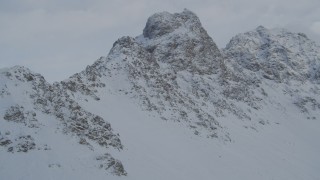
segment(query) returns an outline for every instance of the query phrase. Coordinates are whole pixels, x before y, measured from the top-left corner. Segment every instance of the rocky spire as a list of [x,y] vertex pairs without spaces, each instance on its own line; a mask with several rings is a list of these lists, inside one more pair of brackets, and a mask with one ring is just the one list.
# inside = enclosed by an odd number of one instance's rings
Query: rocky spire
[[221,68],[222,62],[220,52],[216,45],[203,27],[198,17],[192,12],[186,9],[182,12],[173,14],[166,12],[157,13],[149,17],[142,35],[136,38],[137,42],[148,50],[154,56],[157,61],[168,64],[177,71],[183,70],[187,70],[194,73],[203,74],[207,74],[218,73]]

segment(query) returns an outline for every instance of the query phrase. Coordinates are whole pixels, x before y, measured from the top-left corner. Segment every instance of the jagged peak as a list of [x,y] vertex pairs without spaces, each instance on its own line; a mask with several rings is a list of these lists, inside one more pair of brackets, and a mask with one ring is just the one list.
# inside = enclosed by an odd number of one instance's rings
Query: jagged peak
[[196,14],[186,8],[182,12],[173,14],[166,12],[157,13],[148,18],[148,20],[141,36],[136,37],[135,41],[142,47],[144,47],[156,60],[172,67],[177,71],[186,70],[203,74],[217,73],[219,67],[221,56],[221,54],[215,43],[202,26],[200,21]]
[[[264,26],[260,25],[258,27],[254,29],[253,32],[259,32],[257,33],[264,34],[270,34],[274,35],[281,34],[295,34],[293,33],[288,30],[284,28],[278,27],[272,28],[268,28]],[[250,31],[248,32],[252,32],[252,31]]]
[[125,46],[126,47],[132,45],[134,42],[135,41],[134,38],[133,38],[129,36],[124,36],[120,38],[113,44],[113,48],[114,47],[117,45]]
[[306,34],[302,33],[295,33],[288,30],[284,28],[272,28],[270,29],[260,25],[261,26],[259,26],[253,30],[242,33],[240,33],[233,37],[228,44],[227,44],[225,49],[228,49],[241,44],[249,44],[246,42],[252,41],[256,41],[255,45],[268,44],[271,42],[275,42],[286,41],[291,40],[293,44],[297,45],[305,43],[310,43],[314,45],[316,45],[313,41],[308,38]]
[[224,50],[228,58],[232,58],[237,63],[243,67],[252,71],[257,72],[259,71],[262,76],[268,79],[276,80],[277,82],[281,82],[294,79],[300,81],[304,81],[308,79],[315,82],[319,80],[319,55],[320,49],[314,42],[309,39],[302,33],[294,33],[282,28],[268,29],[262,26],[260,26],[253,30],[245,33],[239,34],[232,38]]
[[12,74],[15,74],[17,76],[22,76],[28,74],[35,76],[34,75],[40,76],[42,75],[33,72],[28,68],[24,66],[18,65],[10,67],[7,68],[4,68],[0,69],[0,73],[5,75],[8,76]]
[[45,78],[40,74],[32,71],[28,68],[24,66],[18,65],[7,68],[4,68],[0,69],[0,74],[10,78],[14,77],[14,78],[19,80],[20,81],[33,81],[36,79],[40,80],[42,82],[46,82]]
[[185,9],[180,13],[176,13],[172,14],[166,11],[154,14],[148,18],[146,25],[143,31],[143,37],[151,39],[156,38],[172,32],[181,27],[183,27],[189,31],[195,31],[200,28],[202,28],[202,26],[199,19],[196,14],[191,11],[187,9]]
[[114,59],[111,57],[116,56],[122,53],[125,54],[127,54],[131,52],[136,52],[144,48],[137,42],[135,38],[128,36],[124,36],[120,38],[113,44],[113,46],[110,51],[108,55],[107,60],[108,62],[108,59]]
[[259,31],[264,31],[269,30],[267,28],[261,25],[260,25],[254,30]]
[[19,65],[15,65],[15,66],[3,68],[0,69],[0,72],[10,72],[14,71],[27,72],[31,72],[31,70],[24,66]]

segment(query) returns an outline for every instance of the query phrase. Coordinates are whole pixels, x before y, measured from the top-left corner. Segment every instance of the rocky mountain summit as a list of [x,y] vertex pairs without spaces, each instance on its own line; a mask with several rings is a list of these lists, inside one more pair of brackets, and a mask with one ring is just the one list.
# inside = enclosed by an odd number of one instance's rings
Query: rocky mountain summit
[[292,103],[300,107],[302,112],[311,112],[305,108],[304,109],[305,103],[309,104],[313,107],[311,111],[319,111],[319,89],[320,57],[320,47],[311,40],[304,33],[293,33],[283,29],[274,29],[270,30],[260,26],[253,31],[240,34],[232,38],[223,51],[227,64],[232,70],[232,72],[241,72],[245,76],[259,80],[259,86],[263,85],[267,88],[277,89],[279,93],[283,93],[284,96],[288,96]]
[[[81,72],[62,82],[68,87],[71,93],[78,91],[85,95],[89,94],[99,100],[99,90],[106,89],[106,85],[117,81],[120,77],[125,84],[109,86],[117,92],[121,92],[139,101],[144,109],[158,112],[162,119],[187,122],[188,126],[192,128],[197,135],[207,131],[206,136],[216,137],[220,136],[230,140],[228,133],[223,131],[222,127],[216,119],[232,114],[239,118],[248,120],[257,119],[262,122],[261,118],[254,116],[252,112],[262,109],[266,102],[268,93],[266,89],[275,86],[282,82],[291,80],[296,83],[303,83],[307,80],[313,87],[311,91],[317,88],[319,56],[319,48],[315,43],[300,34],[295,34],[282,30],[269,30],[259,26],[256,31],[238,35],[232,39],[225,49],[220,51],[201,25],[196,15],[187,9],[180,13],[171,14],[166,12],[155,14],[149,18],[141,36],[135,37],[123,37],[115,42],[107,58],[102,57],[91,66],[87,67],[85,71]],[[311,99],[301,93],[297,93],[301,99]],[[317,106],[319,100],[312,98],[313,106]],[[294,104],[300,104],[297,99],[296,95],[292,100]],[[287,91],[288,86],[279,88],[279,91]],[[301,89],[297,91],[310,91]]]
[[160,63],[164,63],[169,64],[177,71],[187,70],[192,73],[201,74],[210,74],[217,73],[223,69],[221,54],[215,43],[202,26],[197,16],[192,12],[186,9],[181,13],[172,14],[165,12],[155,14],[149,18],[143,31],[143,35],[136,38],[138,43],[148,51]]
[[[302,33],[292,33],[282,29],[268,29],[261,26],[252,31],[240,34],[232,38],[226,47],[220,50],[202,26],[198,17],[192,12],[186,9],[182,12],[173,14],[166,12],[157,13],[148,18],[143,34],[136,37],[122,37],[115,42],[107,57],[102,57],[80,72],[60,82],[49,84],[41,75],[19,66],[0,71],[0,105],[1,109],[0,130],[0,153],[7,152],[15,153],[44,150],[49,152],[58,149],[53,141],[42,142],[40,134],[54,130],[53,136],[73,137],[66,144],[76,141],[78,145],[72,145],[71,149],[86,147],[89,154],[94,154],[87,159],[98,163],[97,167],[117,176],[127,175],[126,164],[132,163],[131,156],[122,157],[121,153],[138,155],[131,147],[148,148],[148,144],[140,144],[137,137],[138,146],[132,145],[126,132],[142,133],[144,128],[140,127],[164,122],[178,124],[180,128],[192,133],[195,137],[221,143],[237,143],[238,137],[251,131],[258,132],[288,123],[288,121],[303,123],[312,120],[318,122],[320,117],[320,47]],[[122,114],[107,111],[120,102],[124,97],[125,101],[123,109],[116,109]],[[133,111],[125,106],[131,103],[139,108]],[[58,163],[51,163],[50,168],[64,166]],[[136,124],[140,125],[138,129],[126,128],[132,123],[137,128]],[[124,130],[112,129],[114,123],[118,129],[125,125]],[[139,124],[140,119],[149,119],[143,124]],[[120,138],[123,133],[128,146]],[[135,135],[142,139],[149,134]],[[129,164],[132,170],[137,167]],[[119,127],[119,121],[125,121]],[[121,116],[127,112],[129,116]],[[14,125],[20,126],[18,131]],[[150,119],[156,118],[155,123]]]
[[224,51],[227,57],[232,59],[232,61],[238,63],[241,67],[256,73],[259,78],[263,77],[269,79],[279,82],[286,82],[292,80],[304,81],[309,80],[318,84],[319,83],[320,61],[319,62],[320,57],[319,53],[320,51],[320,47],[311,40],[303,33],[291,33],[284,29],[277,29],[269,30],[260,25],[259,27],[252,31],[240,34],[232,38]]

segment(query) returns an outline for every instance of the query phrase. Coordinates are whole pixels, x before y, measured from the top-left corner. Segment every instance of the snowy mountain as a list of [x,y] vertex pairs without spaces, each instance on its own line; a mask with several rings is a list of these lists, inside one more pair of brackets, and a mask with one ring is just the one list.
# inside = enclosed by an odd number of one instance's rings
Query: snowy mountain
[[242,67],[256,73],[259,78],[263,77],[269,79],[279,82],[286,82],[294,79],[295,80],[304,81],[308,80],[319,84],[320,74],[320,54],[319,56],[320,48],[303,33],[293,33],[289,32],[284,29],[277,29],[269,30],[261,26],[260,26],[253,31],[237,35],[232,39],[225,49],[226,55],[231,58]]
[[[31,164],[35,163],[33,168],[39,166],[44,166],[50,168],[56,166],[60,168],[61,164],[55,162],[56,159],[65,158],[62,147],[66,146],[66,150],[70,149],[71,151],[79,146],[84,145],[92,155],[92,161],[99,157],[105,157],[99,160],[103,166],[112,166],[107,170],[111,173],[122,175],[126,174],[120,161],[113,158],[105,149],[111,147],[121,151],[123,147],[118,135],[114,133],[109,123],[99,116],[93,114],[85,110],[69,97],[59,84],[50,85],[40,74],[35,74],[28,69],[23,67],[16,66],[9,69],[4,69],[0,71],[1,107],[1,127],[0,142],[2,158],[1,166],[8,164],[15,165],[9,156],[2,153],[5,152],[14,154],[23,152],[25,153],[29,152],[31,153],[22,158],[28,161],[33,161],[40,156],[46,159],[50,157],[49,162],[31,162]],[[0,174],[8,174],[8,180],[13,174],[13,170],[9,170]],[[100,155],[92,152],[99,150],[105,153]],[[72,140],[68,139],[68,135],[75,138]],[[74,160],[76,156],[69,159]],[[15,159],[20,157],[12,156]],[[32,179],[32,176],[27,177]]]
[[320,150],[320,144],[316,143],[320,135],[320,47],[301,33],[292,33],[282,29],[269,30],[261,26],[252,31],[235,36],[225,48],[220,51],[202,26],[200,21],[194,13],[186,9],[182,12],[173,14],[166,12],[154,14],[148,19],[142,35],[135,37],[122,37],[115,42],[107,57],[102,57],[82,71],[59,83],[50,84],[40,75],[18,66],[0,71],[0,152],[1,156],[0,177],[6,179],[95,179],[237,179],[319,179],[320,158],[317,154]]
[[[258,79],[258,85],[261,89],[263,95],[267,95],[265,88],[276,90],[298,107],[300,111],[305,113],[313,118],[319,117],[318,111],[320,107],[319,100],[320,47],[317,45],[305,35],[301,33],[291,33],[284,29],[275,29],[269,30],[260,26],[253,31],[237,35],[229,43],[223,51],[224,52],[226,61],[232,72],[241,72],[243,76],[248,76],[254,79]],[[276,100],[277,104],[282,104],[282,101]],[[264,101],[270,98],[263,98]]]

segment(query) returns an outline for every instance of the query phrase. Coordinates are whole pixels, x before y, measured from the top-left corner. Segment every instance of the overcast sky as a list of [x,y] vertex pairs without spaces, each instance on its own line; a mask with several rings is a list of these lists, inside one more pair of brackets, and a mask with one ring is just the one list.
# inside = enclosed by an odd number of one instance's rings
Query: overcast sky
[[314,0],[188,0],[66,0],[0,0],[0,68],[16,65],[23,65],[34,71],[42,74],[50,82],[62,80],[90,65],[101,56],[106,56],[115,41],[122,36],[128,35],[134,37],[141,34],[148,17],[156,12],[167,11],[172,13],[181,11],[186,8],[196,13],[199,17],[204,27],[219,47],[223,48],[234,35],[251,30],[260,25],[270,28],[280,27],[295,32],[302,32],[315,41],[320,45],[320,0]]

